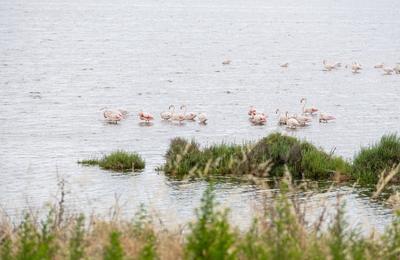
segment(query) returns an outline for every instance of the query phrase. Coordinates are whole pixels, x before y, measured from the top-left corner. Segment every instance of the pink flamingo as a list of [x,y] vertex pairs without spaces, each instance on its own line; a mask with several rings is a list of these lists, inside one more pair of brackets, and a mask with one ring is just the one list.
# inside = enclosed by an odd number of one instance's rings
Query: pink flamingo
[[184,107],[184,112],[183,112],[185,120],[193,120],[195,119],[197,115],[195,113],[191,112],[187,113],[187,111],[186,113],[187,109],[185,105],[183,105],[180,107],[181,111]]
[[303,104],[302,109],[303,114],[311,114],[311,115],[319,111],[318,109],[312,106],[313,107],[307,107],[306,109],[305,105],[306,106],[307,99],[306,98],[302,98],[300,101],[301,104]]
[[122,120],[124,118],[123,114],[119,111],[109,110],[104,110],[103,113],[103,117],[110,123],[115,123],[115,124]]
[[[168,111],[165,111],[160,114],[161,118],[164,120],[168,120],[172,117],[172,113],[173,114],[175,109],[174,105],[170,105]],[[170,110],[173,109],[172,111]]]
[[255,115],[256,115],[257,112],[255,107],[253,106],[251,106],[249,110],[248,115],[251,117]]
[[140,119],[141,120],[146,122],[147,123],[153,120],[154,120],[154,118],[152,114],[143,112],[144,111],[140,111],[138,115]]
[[252,119],[250,119],[253,124],[258,125],[264,125],[267,121],[267,116],[263,113],[257,113],[250,118]]
[[336,118],[334,116],[326,114],[320,113],[319,118],[319,122],[322,123],[322,122],[327,123],[329,121],[335,120]]

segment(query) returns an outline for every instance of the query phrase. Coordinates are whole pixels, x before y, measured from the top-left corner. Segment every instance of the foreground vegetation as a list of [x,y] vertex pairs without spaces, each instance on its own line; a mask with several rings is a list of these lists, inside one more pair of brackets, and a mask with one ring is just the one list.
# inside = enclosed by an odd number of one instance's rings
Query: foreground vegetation
[[381,172],[385,170],[384,176],[394,165],[400,163],[400,138],[395,135],[384,136],[379,143],[363,149],[355,158],[353,163],[349,162],[338,156],[327,153],[308,142],[299,140],[293,137],[286,136],[275,132],[255,143],[241,145],[231,144],[218,144],[201,149],[198,143],[180,138],[173,139],[166,154],[166,161],[162,168],[166,174],[179,178],[204,175],[210,176],[221,175],[248,175],[276,177],[283,175],[286,166],[295,178],[347,180],[359,180],[363,182],[376,183],[380,177]]
[[145,161],[141,157],[141,156],[136,153],[131,153],[119,150],[111,153],[112,154],[106,155],[100,159],[94,159],[78,161],[78,163],[83,165],[90,166],[97,165],[104,169],[122,172],[141,170],[145,168]]
[[62,208],[55,208],[49,212],[48,216],[43,222],[28,213],[20,225],[14,225],[3,216],[0,228],[0,259],[6,260],[15,259],[137,259],[280,259],[400,259],[400,213],[395,217],[384,233],[367,236],[362,236],[355,230],[349,229],[344,216],[343,207],[338,199],[336,216],[330,221],[329,227],[321,228],[326,221],[323,212],[316,223],[307,223],[289,180],[281,183],[281,192],[272,203],[266,204],[261,217],[255,218],[250,228],[241,232],[228,221],[229,210],[219,210],[215,201],[212,187],[205,190],[200,207],[196,212],[196,219],[188,225],[188,230],[171,230],[154,227],[152,218],[143,207],[131,221],[120,220],[117,214],[109,221],[93,218],[87,219],[82,215],[64,216]]

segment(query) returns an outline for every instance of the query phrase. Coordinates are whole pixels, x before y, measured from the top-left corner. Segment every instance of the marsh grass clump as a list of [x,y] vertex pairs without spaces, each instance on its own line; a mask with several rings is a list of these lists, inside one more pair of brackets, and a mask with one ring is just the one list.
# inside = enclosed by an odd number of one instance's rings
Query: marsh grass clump
[[163,168],[166,174],[181,178],[185,176],[197,175],[207,175],[211,176],[220,175],[242,175],[249,174],[259,176],[282,176],[286,166],[293,173],[294,177],[299,178],[305,177],[314,179],[327,178],[332,177],[335,173],[348,174],[351,168],[350,164],[341,158],[328,154],[309,143],[292,137],[282,135],[277,132],[266,137],[255,143],[240,145],[224,143],[210,146],[203,149],[199,149],[199,144],[194,141],[190,142],[181,138],[172,139],[170,147],[166,154],[166,162]]
[[392,134],[390,135],[385,135],[381,138],[379,142],[368,147],[362,148],[360,152],[355,156],[353,163],[353,173],[354,177],[358,179],[362,182],[369,183],[375,183],[380,179],[380,175],[383,171],[388,170],[396,164],[400,163],[400,137],[396,134]]
[[98,165],[102,168],[107,170],[111,170],[121,172],[133,171],[140,170],[144,169],[145,165],[145,161],[141,157],[141,156],[136,153],[131,153],[119,150],[107,155],[100,159],[93,159],[78,161],[79,164],[85,165],[89,166]]

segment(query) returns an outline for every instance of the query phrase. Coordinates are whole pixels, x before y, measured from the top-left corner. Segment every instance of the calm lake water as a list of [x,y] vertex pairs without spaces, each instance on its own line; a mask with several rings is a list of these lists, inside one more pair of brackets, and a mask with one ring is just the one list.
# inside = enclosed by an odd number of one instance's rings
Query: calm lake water
[[[384,134],[400,130],[400,75],[383,76],[381,71],[372,67],[380,61],[392,66],[400,60],[400,2],[386,0],[380,1],[310,0],[291,1],[231,0],[167,0],[106,1],[102,0],[24,0],[0,0],[0,206],[10,214],[16,214],[28,206],[38,208],[56,197],[58,179],[65,178],[68,207],[73,210],[107,215],[117,196],[126,212],[133,213],[142,202],[159,215],[165,223],[181,224],[192,218],[206,184],[202,182],[173,182],[153,169],[161,164],[170,139],[177,136],[195,138],[203,145],[224,141],[236,142],[255,140],[277,130],[306,139],[327,150],[336,148],[335,153],[351,159],[360,146],[376,141]],[[343,193],[352,223],[381,229],[390,221],[391,210],[377,203],[373,203],[358,190],[342,187],[327,193],[316,195],[315,200],[324,197],[334,201],[338,192]],[[218,185],[217,196],[222,205],[231,207],[233,221],[245,226],[265,191],[248,184],[242,185],[227,181]],[[145,172],[132,175],[114,175],[96,168],[78,166],[77,160],[102,155],[116,149],[134,150],[143,155],[147,163]],[[277,126],[275,109],[300,111],[300,97],[308,97],[308,103],[337,116],[337,122],[319,125],[316,121],[309,127],[289,132]],[[188,110],[208,113],[209,123],[205,127],[192,122],[181,126],[161,122],[158,118],[150,128],[141,126],[135,114],[141,109],[157,115],[171,104],[187,104]],[[133,114],[118,126],[103,123],[99,110],[104,106],[124,108]],[[353,74],[345,68],[330,72],[322,72],[322,59],[348,64],[356,60],[365,66],[360,74]],[[265,126],[251,126],[247,118],[247,109],[251,104],[268,113],[270,122]],[[289,61],[289,68],[283,69],[278,65]],[[229,66],[221,65],[225,59],[233,60]]]

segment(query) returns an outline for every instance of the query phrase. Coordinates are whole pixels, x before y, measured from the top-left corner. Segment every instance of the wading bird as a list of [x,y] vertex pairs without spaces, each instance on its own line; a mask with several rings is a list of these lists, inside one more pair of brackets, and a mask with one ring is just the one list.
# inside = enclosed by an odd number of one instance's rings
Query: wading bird
[[175,108],[174,105],[170,105],[168,109],[168,111],[165,111],[160,114],[161,118],[164,120],[169,120],[174,112]]
[[248,112],[249,117],[250,117],[254,116],[257,112],[255,107],[253,106],[251,106]]
[[382,68],[384,72],[384,75],[391,75],[394,71],[392,68],[388,67],[383,67],[385,68]]
[[124,119],[124,117],[122,113],[118,110],[113,110],[105,109],[107,110],[102,109],[103,116],[107,122],[111,123],[115,123],[115,124]]
[[[286,111],[285,114],[280,113],[278,117],[278,124],[281,125],[286,125],[286,123],[288,119],[288,111]],[[280,111],[278,108],[275,112],[277,115]]]
[[263,113],[257,113],[251,117],[250,120],[253,124],[258,125],[264,125],[267,121],[267,116]]
[[154,118],[152,114],[141,111],[138,114],[138,115],[140,119],[141,120],[147,122],[147,123],[153,120],[154,120]]
[[295,129],[300,126],[301,126],[299,122],[294,118],[290,118],[287,120],[286,127],[291,129]]
[[306,105],[307,100],[306,98],[302,98],[300,101],[300,102],[302,105],[302,113],[305,114],[309,114],[313,115],[315,113],[319,111],[316,107],[310,106],[312,107],[305,107]]
[[180,108],[181,110],[184,109],[184,112],[183,112],[185,120],[189,120],[193,121],[196,117],[197,116],[196,113],[192,112],[187,113],[187,109],[185,105],[182,105]]
[[327,123],[329,121],[335,120],[336,118],[334,116],[322,113],[320,113],[319,117],[319,121],[320,123],[324,122],[322,123]]
[[208,119],[207,118],[206,114],[204,113],[199,113],[198,118],[200,124],[206,124]]

